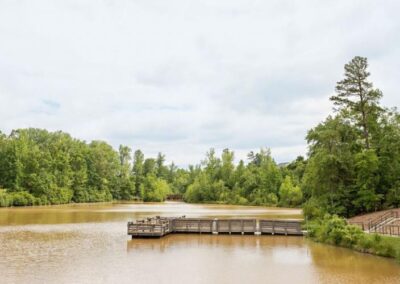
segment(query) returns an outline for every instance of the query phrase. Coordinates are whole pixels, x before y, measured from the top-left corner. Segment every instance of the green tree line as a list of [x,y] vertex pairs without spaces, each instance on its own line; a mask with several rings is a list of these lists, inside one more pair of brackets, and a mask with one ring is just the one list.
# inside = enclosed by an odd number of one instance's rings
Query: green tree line
[[213,148],[208,152],[204,161],[195,166],[190,166],[186,169],[178,168],[172,163],[168,165],[165,162],[165,155],[159,153],[156,158],[145,158],[141,150],[132,151],[128,146],[121,145],[117,151],[105,142],[95,141],[88,143],[73,138],[68,134],[61,132],[51,132],[41,129],[30,128],[14,130],[8,136],[0,133],[0,206],[11,206],[61,204],[73,202],[95,202],[119,200],[163,201],[170,194],[181,194],[187,202],[213,202],[239,204],[298,206],[302,201],[302,194],[297,176],[293,179],[287,172],[277,166],[268,150],[261,149],[259,153],[249,153],[249,162],[245,165],[244,160],[234,165],[234,153],[227,149],[223,151],[221,157],[217,157]]

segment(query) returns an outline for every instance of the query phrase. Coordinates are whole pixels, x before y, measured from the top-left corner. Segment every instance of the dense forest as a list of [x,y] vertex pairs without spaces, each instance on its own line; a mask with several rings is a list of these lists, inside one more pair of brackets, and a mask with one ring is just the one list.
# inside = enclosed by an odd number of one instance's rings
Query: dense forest
[[214,149],[210,149],[202,162],[184,169],[165,163],[165,156],[160,153],[154,158],[146,158],[140,149],[133,152],[130,147],[121,145],[117,151],[104,141],[94,141],[90,143],[72,138],[69,134],[30,128],[14,130],[8,135],[0,133],[0,206],[13,206],[59,204],[73,202],[95,202],[117,200],[163,201],[170,193],[182,194],[186,202],[210,202],[293,207],[303,205],[305,214],[311,217],[325,212],[348,216],[400,205],[400,116],[396,109],[386,109],[379,104],[383,93],[372,86],[369,77],[367,58],[355,57],[345,67],[344,79],[337,83],[335,95],[330,98],[334,106],[334,114],[309,131],[306,137],[309,147],[308,158],[299,157],[294,161],[283,166],[277,165],[268,149],[262,149],[258,152],[249,152],[247,160],[234,163],[234,152],[226,148],[219,157]]
[[145,158],[141,150],[137,150],[133,153],[129,147],[120,145],[118,152],[105,142],[95,141],[88,143],[75,139],[63,132],[50,132],[39,129],[21,129],[13,131],[9,136],[0,135],[0,188],[0,202],[1,206],[42,205],[75,202],[95,202],[117,200],[163,201],[169,193],[182,194],[187,202],[215,202],[241,204],[296,206],[302,203],[301,187],[294,185],[299,183],[299,177],[295,175],[291,176],[287,170],[278,167],[271,157],[270,151],[262,149],[259,153],[249,153],[249,164],[240,161],[238,165],[234,165],[234,153],[227,149],[223,151],[221,157],[217,157],[213,148],[208,152],[205,159],[201,164],[183,169],[179,169],[173,164],[165,165],[165,155],[159,153],[156,158]]

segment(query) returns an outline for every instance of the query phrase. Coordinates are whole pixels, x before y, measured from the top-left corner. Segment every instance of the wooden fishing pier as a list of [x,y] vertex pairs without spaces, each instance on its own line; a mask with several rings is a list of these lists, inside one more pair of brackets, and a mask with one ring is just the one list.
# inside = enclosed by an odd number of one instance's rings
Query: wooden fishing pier
[[227,234],[252,234],[259,235],[263,234],[276,235],[294,235],[301,236],[306,232],[301,229],[301,220],[288,220],[246,219],[223,219],[201,218],[171,217],[164,217],[156,216],[156,217],[139,220],[132,222],[128,222],[128,235],[130,235],[134,238],[155,237],[162,237],[168,234],[172,233]]

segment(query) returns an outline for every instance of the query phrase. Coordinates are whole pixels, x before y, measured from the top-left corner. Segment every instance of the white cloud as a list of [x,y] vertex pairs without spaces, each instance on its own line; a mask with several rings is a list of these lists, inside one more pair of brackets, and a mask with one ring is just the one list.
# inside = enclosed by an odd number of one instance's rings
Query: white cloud
[[84,140],[103,139],[115,145],[126,144],[153,156],[159,151],[166,153],[168,159],[182,165],[198,162],[211,146],[219,150],[227,147],[235,150],[237,158],[245,158],[248,151],[271,146],[273,155],[278,162],[288,161],[306,152],[305,137],[307,130],[326,117],[331,108],[328,98],[343,73],[343,65],[355,55],[367,56],[370,61],[372,78],[376,86],[384,91],[384,103],[390,106],[399,105],[396,80],[399,76],[400,48],[398,11],[400,7],[398,1],[259,1],[100,1],[0,1],[0,129],[5,132],[24,127],[36,127],[65,131]]

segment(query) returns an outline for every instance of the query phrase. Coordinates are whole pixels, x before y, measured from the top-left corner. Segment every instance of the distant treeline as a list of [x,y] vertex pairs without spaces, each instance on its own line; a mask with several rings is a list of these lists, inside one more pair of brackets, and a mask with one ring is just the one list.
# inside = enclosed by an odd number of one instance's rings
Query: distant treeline
[[281,167],[276,164],[268,149],[262,149],[257,153],[250,152],[247,160],[234,164],[234,153],[226,148],[220,157],[211,148],[201,163],[184,169],[178,168],[173,164],[165,165],[165,155],[159,153],[156,158],[145,158],[140,149],[133,152],[128,146],[120,146],[118,152],[105,142],[95,141],[88,143],[75,139],[63,132],[50,132],[39,129],[21,129],[12,131],[8,136],[0,133],[0,189],[0,206],[52,204],[75,202],[93,202],[117,200],[163,201],[170,194],[182,194],[186,202],[208,202],[278,206],[303,206],[305,215],[310,218],[328,213],[349,217],[356,214],[400,206],[400,116],[396,109],[387,109],[380,106],[381,92],[368,81],[367,58],[355,57],[345,67],[344,79],[337,83],[335,95],[331,97],[336,113],[309,131],[306,138],[309,146],[308,158],[299,157],[294,161]]
[[145,158],[140,149],[133,152],[126,146],[120,146],[118,152],[105,142],[95,141],[88,143],[75,139],[63,132],[49,132],[45,130],[31,128],[15,130],[9,135],[0,134],[0,189],[0,206],[13,206],[59,204],[74,202],[95,202],[117,200],[163,201],[169,193],[182,194],[187,202],[215,202],[241,204],[296,206],[302,203],[302,195],[299,185],[299,176],[290,174],[287,170],[278,167],[267,150],[249,154],[249,164],[240,161],[238,165],[234,165],[234,153],[226,149],[222,154],[221,158],[217,157],[213,148],[208,152],[205,159],[201,164],[183,169],[178,168],[172,163],[166,166],[164,154],[159,153],[156,158]]

